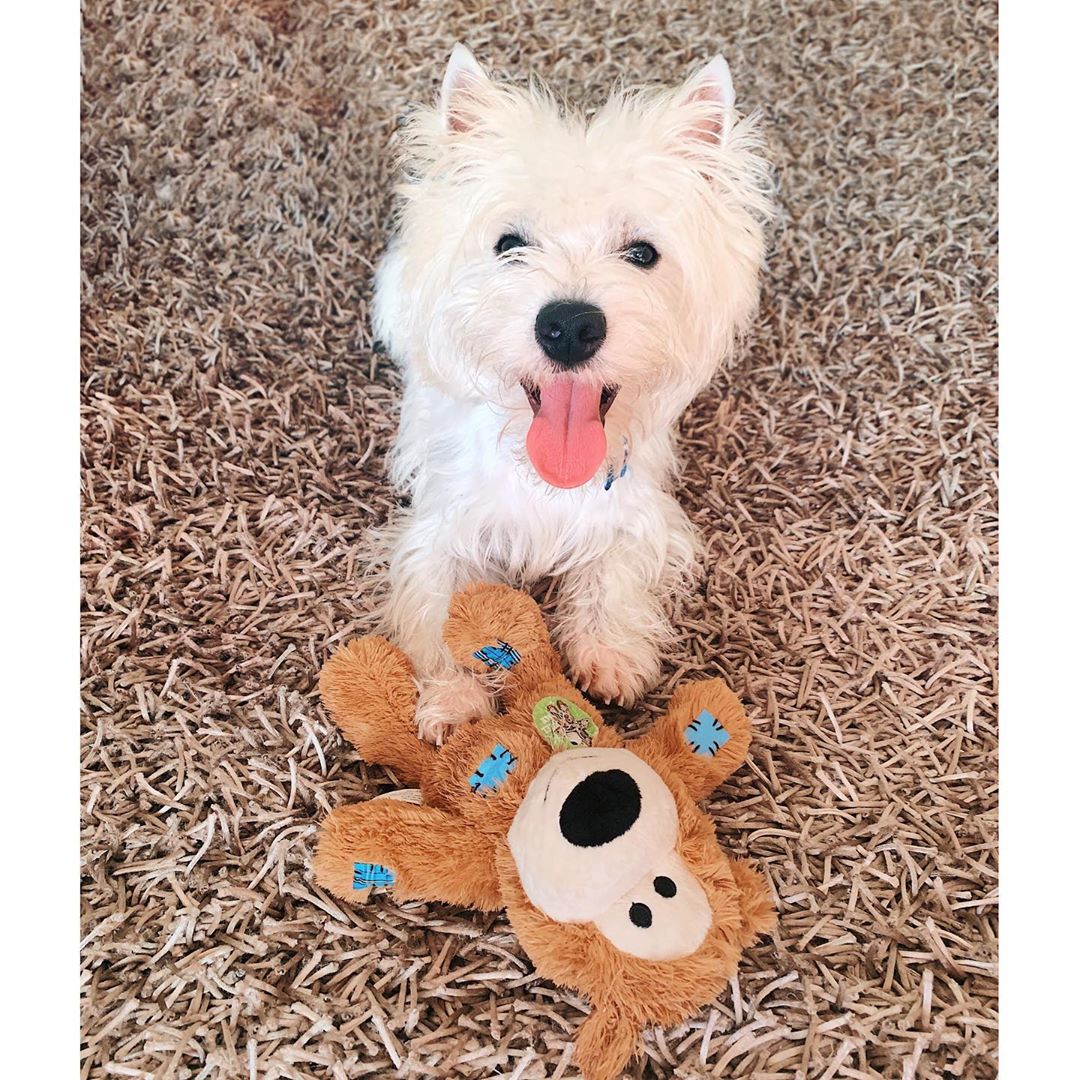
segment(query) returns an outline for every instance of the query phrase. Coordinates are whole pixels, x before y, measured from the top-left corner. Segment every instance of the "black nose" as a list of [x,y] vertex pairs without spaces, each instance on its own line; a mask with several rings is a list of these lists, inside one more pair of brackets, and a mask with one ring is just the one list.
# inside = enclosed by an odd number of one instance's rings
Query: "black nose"
[[602,311],[593,305],[570,300],[559,300],[547,304],[539,311],[535,324],[535,334],[538,342],[548,357],[557,364],[570,368],[582,364],[595,354],[606,336],[606,320]]
[[567,842],[579,847],[593,847],[603,845],[627,832],[639,816],[641,807],[640,790],[631,776],[622,770],[615,769],[595,772],[578,783],[566,798],[560,812],[560,829]]

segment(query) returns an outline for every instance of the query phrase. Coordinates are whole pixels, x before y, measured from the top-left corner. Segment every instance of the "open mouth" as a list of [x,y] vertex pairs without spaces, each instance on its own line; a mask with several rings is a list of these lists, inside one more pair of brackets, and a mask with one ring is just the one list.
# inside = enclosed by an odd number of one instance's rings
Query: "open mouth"
[[523,379],[521,384],[533,410],[533,419],[526,441],[526,450],[540,477],[553,486],[566,489],[582,486],[594,476],[605,458],[607,449],[604,421],[620,387],[590,384],[572,377],[559,376],[541,385]]
[[[606,385],[602,387],[599,403],[599,417],[602,422],[620,390],[619,386]],[[536,384],[522,379],[521,385],[526,394],[535,417],[540,410],[542,398],[540,387]]]

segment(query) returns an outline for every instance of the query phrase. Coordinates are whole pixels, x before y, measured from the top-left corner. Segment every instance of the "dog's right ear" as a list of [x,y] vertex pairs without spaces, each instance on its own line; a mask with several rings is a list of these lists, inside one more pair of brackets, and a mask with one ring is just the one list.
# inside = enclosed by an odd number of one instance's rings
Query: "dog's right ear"
[[677,93],[675,100],[679,105],[692,107],[696,112],[689,129],[689,135],[693,138],[707,143],[715,141],[722,146],[726,143],[734,118],[735,93],[728,64],[723,55],[717,54],[712,60],[687,80]]
[[451,133],[465,134],[475,125],[491,83],[488,77],[471,52],[464,44],[456,43],[451,53],[442,85],[440,100],[440,111],[446,130]]

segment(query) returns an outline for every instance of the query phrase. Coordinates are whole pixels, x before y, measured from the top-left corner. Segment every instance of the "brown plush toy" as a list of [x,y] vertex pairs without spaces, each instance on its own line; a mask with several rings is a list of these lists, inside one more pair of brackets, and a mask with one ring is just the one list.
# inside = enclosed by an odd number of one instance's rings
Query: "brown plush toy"
[[372,886],[388,886],[396,898],[444,901],[488,911],[503,909],[540,975],[587,994],[593,1007],[578,1036],[577,1059],[586,1080],[614,1080],[633,1054],[644,1024],[676,1025],[716,997],[734,971],[742,948],[775,923],[773,907],[762,876],[719,848],[711,819],[697,805],[745,759],[750,739],[749,722],[737,698],[720,679],[690,683],[677,690],[666,714],[642,737],[626,744],[564,678],[540,612],[530,596],[503,586],[471,586],[454,597],[443,635],[456,661],[470,670],[498,675],[504,713],[458,726],[440,750],[418,739],[413,721],[417,692],[407,659],[383,638],[353,640],[328,660],[319,685],[327,710],[366,761],[385,764],[405,783],[419,786],[418,801],[384,797],[335,810],[322,826],[314,867],[317,881],[345,900]]

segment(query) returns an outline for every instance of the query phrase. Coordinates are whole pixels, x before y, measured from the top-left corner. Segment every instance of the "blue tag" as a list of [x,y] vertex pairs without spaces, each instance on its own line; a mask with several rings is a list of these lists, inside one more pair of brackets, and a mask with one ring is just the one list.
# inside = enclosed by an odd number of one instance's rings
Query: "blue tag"
[[695,754],[703,756],[715,756],[718,750],[729,741],[730,735],[708,709],[703,709],[684,731],[684,736]]
[[393,885],[395,878],[393,871],[384,865],[360,862],[354,864],[353,888],[360,890],[375,887],[387,887]]
[[508,670],[517,664],[521,658],[519,653],[507,642],[499,640],[495,646],[485,646],[473,653],[474,657],[492,668],[496,667]]
[[480,765],[469,779],[469,787],[475,793],[485,797],[487,792],[496,790],[503,785],[507,777],[516,768],[516,759],[507,748],[498,742],[489,755]]
[[623,458],[621,467],[617,475],[613,465],[609,464],[607,468],[605,479],[603,486],[605,491],[609,490],[616,479],[624,477],[628,471],[629,443],[627,438],[623,435]]

